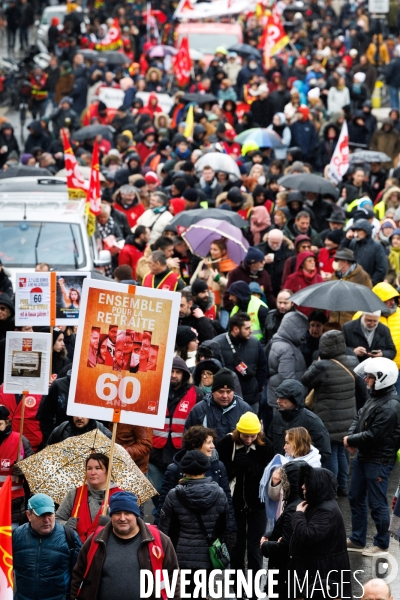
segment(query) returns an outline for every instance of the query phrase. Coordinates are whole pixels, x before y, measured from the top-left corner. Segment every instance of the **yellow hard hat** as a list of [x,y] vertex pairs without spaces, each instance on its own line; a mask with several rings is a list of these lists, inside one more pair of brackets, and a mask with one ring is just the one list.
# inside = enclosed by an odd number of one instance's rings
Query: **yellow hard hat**
[[254,435],[258,434],[261,430],[261,425],[259,420],[257,416],[252,412],[246,412],[240,417],[239,421],[236,426],[236,430],[246,435]]
[[248,152],[259,150],[259,148],[258,144],[254,141],[248,141],[243,144],[241,152],[244,157]]

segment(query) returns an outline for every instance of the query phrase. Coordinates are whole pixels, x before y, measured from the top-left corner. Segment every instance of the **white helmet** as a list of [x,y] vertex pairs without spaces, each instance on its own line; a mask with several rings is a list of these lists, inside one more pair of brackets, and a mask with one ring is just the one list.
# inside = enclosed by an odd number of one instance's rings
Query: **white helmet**
[[399,370],[395,363],[391,360],[383,357],[378,357],[374,358],[370,357],[358,365],[354,370],[357,375],[361,375],[368,373],[375,376],[376,380],[374,386],[375,390],[387,388],[395,384],[398,378]]

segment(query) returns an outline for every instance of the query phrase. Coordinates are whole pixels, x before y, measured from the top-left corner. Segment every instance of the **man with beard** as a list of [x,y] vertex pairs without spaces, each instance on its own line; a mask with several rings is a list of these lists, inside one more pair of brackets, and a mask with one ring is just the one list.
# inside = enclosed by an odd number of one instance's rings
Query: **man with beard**
[[396,357],[396,348],[393,342],[390,330],[387,326],[379,322],[381,315],[381,311],[376,311],[372,313],[364,312],[359,318],[344,324],[342,330],[345,337],[346,345],[352,349],[361,362],[371,357],[375,358],[382,357],[392,360]]
[[211,322],[204,314],[204,313],[200,307],[194,304],[192,294],[188,289],[184,289],[181,294],[179,317],[179,325],[183,326],[187,326],[197,331],[199,341],[200,345],[204,341],[215,338],[215,330]]
[[[248,284],[242,281],[237,281],[228,287],[229,300],[235,305],[230,314],[232,316],[241,311],[250,315],[251,321],[252,335],[261,342],[263,339],[263,332],[268,311],[268,306],[256,295],[252,294],[251,290]],[[261,288],[258,289],[262,292]]]
[[55,444],[64,441],[65,439],[81,435],[94,429],[98,429],[109,438],[111,438],[111,431],[104,426],[100,421],[83,417],[78,417],[74,416],[72,417],[68,417],[68,420],[64,422],[53,430],[48,439],[47,445]]
[[[202,399],[203,395],[202,391],[195,386],[189,383],[191,373],[184,360],[179,357],[175,357],[173,361],[165,422],[163,429],[153,429],[153,449],[150,456],[149,471],[149,480],[158,492],[160,493],[165,472],[169,464],[173,463],[173,458],[177,451],[182,448],[182,438],[184,430],[184,424],[192,408]],[[157,505],[158,497],[153,497],[153,503]]]
[[212,321],[216,320],[216,310],[215,299],[212,293],[209,289],[207,284],[204,280],[200,279],[196,279],[193,283],[191,287],[193,303],[199,306],[204,313],[206,317]]
[[294,310],[293,304],[290,299],[293,294],[292,290],[284,289],[279,292],[277,299],[277,308],[269,311],[266,319],[264,331],[264,338],[267,343],[278,330],[284,316],[287,312]]

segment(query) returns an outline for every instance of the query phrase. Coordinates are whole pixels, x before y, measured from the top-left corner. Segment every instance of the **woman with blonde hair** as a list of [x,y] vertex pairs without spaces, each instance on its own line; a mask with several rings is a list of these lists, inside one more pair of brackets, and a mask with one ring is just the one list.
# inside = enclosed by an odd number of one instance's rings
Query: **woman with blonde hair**
[[276,454],[265,470],[260,482],[260,499],[265,502],[265,506],[267,519],[267,527],[266,532],[272,530],[276,520],[280,515],[282,508],[282,496],[281,467],[291,461],[302,460],[306,462],[315,468],[321,467],[321,459],[319,450],[312,445],[312,441],[309,433],[303,426],[286,430],[284,447],[285,455]]

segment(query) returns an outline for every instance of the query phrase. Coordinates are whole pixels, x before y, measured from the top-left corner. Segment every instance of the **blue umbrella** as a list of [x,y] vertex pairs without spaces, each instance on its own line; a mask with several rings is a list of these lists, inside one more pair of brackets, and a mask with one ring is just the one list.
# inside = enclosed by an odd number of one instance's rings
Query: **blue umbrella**
[[246,142],[255,142],[259,148],[280,148],[284,146],[281,138],[275,131],[262,128],[253,128],[243,132],[234,138],[236,142],[242,145]]

